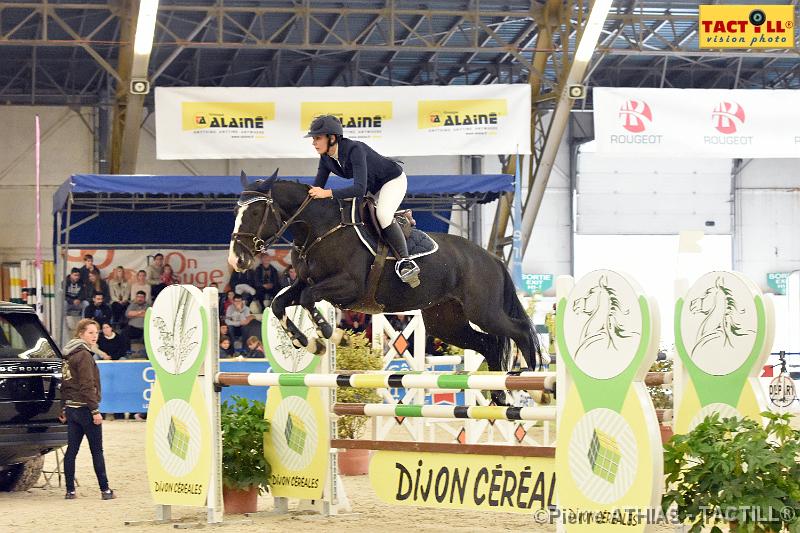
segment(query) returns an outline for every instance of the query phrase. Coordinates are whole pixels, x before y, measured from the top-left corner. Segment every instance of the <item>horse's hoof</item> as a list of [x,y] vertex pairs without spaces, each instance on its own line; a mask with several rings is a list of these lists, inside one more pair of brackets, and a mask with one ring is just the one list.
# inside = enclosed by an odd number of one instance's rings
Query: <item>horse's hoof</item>
[[301,348],[308,347],[309,344],[308,339],[304,334],[300,333],[295,335],[291,336],[292,343],[295,348]]
[[535,390],[537,391],[528,391],[528,392],[533,400],[537,405],[549,405],[552,403],[553,397],[549,392],[541,391]]
[[323,324],[319,324],[316,330],[317,336],[321,338],[330,339],[333,334],[333,328],[326,322]]
[[326,349],[325,343],[321,341],[317,338],[312,338],[307,347],[307,351],[315,355],[321,355],[325,353]]
[[333,333],[330,339],[334,344],[334,345],[339,346],[342,341],[343,337],[346,331],[342,329],[337,327]]

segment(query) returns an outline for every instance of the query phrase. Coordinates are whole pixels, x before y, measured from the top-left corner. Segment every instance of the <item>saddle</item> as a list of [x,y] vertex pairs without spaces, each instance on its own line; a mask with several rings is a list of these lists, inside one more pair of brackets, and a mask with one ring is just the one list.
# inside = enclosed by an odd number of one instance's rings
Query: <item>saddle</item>
[[[366,282],[367,291],[360,301],[350,308],[356,311],[370,314],[383,313],[384,306],[376,301],[376,294],[386,260],[397,261],[396,254],[383,238],[381,229],[377,219],[374,199],[369,196],[362,199],[339,200],[343,223],[353,226],[361,242],[374,257]],[[410,209],[396,212],[395,219],[400,226],[406,239],[410,259],[414,259],[434,253],[438,250],[438,244],[425,233],[415,228],[415,223]]]
[[[364,197],[360,199],[351,199],[341,200],[341,208],[347,223],[353,225],[361,241],[372,255],[377,255],[380,245],[385,243],[379,223],[377,219],[375,202],[372,197]],[[413,217],[411,209],[395,212],[395,219],[400,226],[406,239],[410,259],[414,259],[437,252],[438,244],[425,233],[415,227],[416,222]],[[397,260],[393,249],[386,259]]]

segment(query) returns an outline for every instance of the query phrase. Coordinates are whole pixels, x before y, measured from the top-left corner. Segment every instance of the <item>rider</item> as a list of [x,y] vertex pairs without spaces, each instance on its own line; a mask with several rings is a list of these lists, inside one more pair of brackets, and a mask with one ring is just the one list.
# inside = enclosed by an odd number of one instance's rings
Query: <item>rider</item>
[[[317,175],[313,186],[309,191],[309,195],[314,199],[329,198],[341,199],[363,197],[369,192],[376,196],[376,215],[384,237],[389,244],[400,256],[395,267],[395,271],[402,281],[414,287],[418,284],[419,266],[410,259],[405,238],[399,225],[394,219],[394,215],[404,198],[407,188],[407,177],[398,163],[377,153],[363,142],[344,138],[342,123],[333,115],[323,115],[313,120],[306,136],[313,139],[313,145],[320,157]],[[355,181],[351,186],[333,191],[329,189],[323,189],[331,172],[337,175]]]

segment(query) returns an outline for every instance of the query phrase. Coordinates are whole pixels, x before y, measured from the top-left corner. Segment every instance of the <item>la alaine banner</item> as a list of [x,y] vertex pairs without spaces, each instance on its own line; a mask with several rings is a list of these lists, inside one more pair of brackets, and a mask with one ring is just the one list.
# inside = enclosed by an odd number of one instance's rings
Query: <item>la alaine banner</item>
[[345,137],[366,142],[374,149],[386,156],[410,156],[530,153],[530,88],[527,84],[480,86],[334,87],[278,88],[156,88],[157,159],[301,158],[314,158],[316,154],[309,139],[303,138],[313,118],[325,114],[335,115],[343,122]]
[[719,158],[800,158],[800,91],[792,90],[649,89],[595,88],[593,92],[595,139],[599,153],[635,155],[712,157]]

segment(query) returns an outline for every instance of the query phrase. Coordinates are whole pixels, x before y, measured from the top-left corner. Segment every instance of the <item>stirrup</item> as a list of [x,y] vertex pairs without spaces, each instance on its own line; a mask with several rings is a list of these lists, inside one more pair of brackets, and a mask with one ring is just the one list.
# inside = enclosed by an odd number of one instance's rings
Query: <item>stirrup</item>
[[[395,271],[398,277],[405,283],[414,288],[421,284],[418,276],[420,269],[414,260],[400,258],[395,265]],[[410,268],[403,268],[410,266]]]

